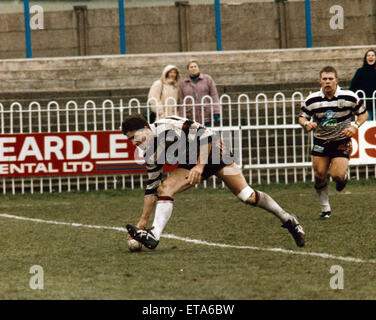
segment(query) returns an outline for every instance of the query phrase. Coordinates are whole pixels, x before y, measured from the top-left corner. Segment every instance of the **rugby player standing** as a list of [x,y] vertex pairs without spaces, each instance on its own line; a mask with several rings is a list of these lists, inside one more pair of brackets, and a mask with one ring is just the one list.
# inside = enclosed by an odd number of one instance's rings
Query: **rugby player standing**
[[[338,84],[338,75],[336,69],[330,66],[326,66],[320,72],[320,77],[318,81],[322,89],[309,95],[304,102],[301,108],[298,121],[301,126],[308,132],[314,130],[314,136],[313,147],[311,152],[315,183],[314,186],[318,195],[321,206],[320,218],[330,218],[331,214],[331,209],[329,201],[327,177],[328,173],[336,183],[336,190],[341,191],[345,188],[347,181],[347,173],[351,151],[351,139],[356,133],[358,129],[368,118],[366,108],[356,94],[349,90],[342,90]],[[357,116],[354,124],[350,123],[353,115]]]

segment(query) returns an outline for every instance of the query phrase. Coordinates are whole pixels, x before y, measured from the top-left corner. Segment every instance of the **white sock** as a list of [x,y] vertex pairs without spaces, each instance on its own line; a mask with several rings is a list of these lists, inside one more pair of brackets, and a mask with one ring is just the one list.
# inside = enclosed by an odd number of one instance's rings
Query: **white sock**
[[[173,200],[174,199],[171,198],[167,199],[161,199],[157,201],[155,212],[155,215],[152,227],[154,227],[151,231],[154,235],[157,240],[159,240],[163,230],[164,229],[172,214],[173,208]],[[166,198],[168,197],[164,197],[162,198]]]
[[259,191],[257,191],[258,195],[256,206],[260,207],[272,213],[281,220],[282,223],[285,223],[291,216],[291,215],[282,209],[274,199],[267,194],[263,192]]
[[315,187],[317,193],[319,197],[319,201],[322,208],[322,212],[332,211],[331,210],[329,202],[328,188],[328,184],[327,184],[323,187],[319,188],[319,189]]

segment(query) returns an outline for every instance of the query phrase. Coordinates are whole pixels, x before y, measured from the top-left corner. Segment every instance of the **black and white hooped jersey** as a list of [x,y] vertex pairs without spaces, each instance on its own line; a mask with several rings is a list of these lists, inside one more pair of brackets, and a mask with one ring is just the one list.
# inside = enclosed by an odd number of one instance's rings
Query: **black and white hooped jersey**
[[304,117],[309,120],[312,118],[318,125],[317,129],[314,132],[314,137],[325,140],[339,140],[346,137],[342,134],[343,130],[351,125],[351,119],[354,114],[359,115],[366,112],[366,108],[363,103],[355,93],[349,90],[343,90],[337,85],[337,89],[332,99],[328,99],[323,92],[322,89],[309,95],[304,102],[301,108],[300,117]]
[[[146,149],[144,155],[148,176],[148,180],[146,185],[145,196],[153,194],[157,194],[157,188],[161,185],[162,177],[162,168],[165,163],[174,164],[181,158],[185,159],[189,158],[189,153],[193,154],[197,147],[206,143],[214,136],[214,132],[197,122],[184,118],[176,116],[169,116],[150,124],[150,128],[153,133],[154,139]],[[195,150],[189,150],[189,146],[195,146]],[[180,153],[180,158],[176,155],[178,150]]]

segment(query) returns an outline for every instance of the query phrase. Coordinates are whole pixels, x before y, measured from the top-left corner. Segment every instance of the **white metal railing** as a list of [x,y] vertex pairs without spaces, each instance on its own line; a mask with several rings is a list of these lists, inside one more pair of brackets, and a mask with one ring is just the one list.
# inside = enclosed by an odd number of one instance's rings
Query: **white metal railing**
[[[225,94],[220,97],[220,122],[215,124],[213,114],[213,101],[211,97],[205,96],[197,110],[192,97],[186,97],[182,105],[178,105],[172,97],[169,101],[177,114],[185,116],[187,108],[193,108],[193,118],[198,110],[204,119],[204,101],[210,109],[211,128],[226,136],[232,150],[237,149],[238,161],[250,184],[259,183],[313,181],[313,173],[310,160],[310,151],[313,136],[306,134],[297,121],[297,116],[304,97],[301,92],[296,92],[287,98],[282,92],[278,92],[271,98],[261,92],[252,101],[247,94],[242,94],[235,98]],[[62,106],[56,101],[50,101],[45,106],[35,100],[24,106],[18,102],[14,102],[6,109],[0,101],[0,134],[85,131],[110,130],[119,130],[125,115],[141,112],[150,121],[151,104],[157,102],[150,99],[144,104],[134,97],[125,104],[122,99],[115,101],[107,99],[100,103],[89,99],[81,105],[71,99]],[[4,194],[8,192],[44,192],[99,189],[135,187],[143,187],[144,174],[128,174],[130,175],[107,176],[41,177],[3,178],[0,182],[0,188]],[[376,165],[354,165],[349,172],[357,179],[370,177],[372,172],[376,172]],[[372,99],[374,118],[375,112],[376,91]],[[218,183],[214,176],[210,181],[215,188]],[[205,188],[210,182],[204,181]],[[359,92],[360,97],[365,93]]]

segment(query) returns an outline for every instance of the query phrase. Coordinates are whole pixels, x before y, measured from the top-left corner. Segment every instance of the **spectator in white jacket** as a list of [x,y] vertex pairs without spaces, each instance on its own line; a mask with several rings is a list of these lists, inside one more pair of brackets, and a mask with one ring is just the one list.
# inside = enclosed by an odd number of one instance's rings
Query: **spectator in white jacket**
[[172,65],[167,65],[164,69],[160,78],[153,83],[149,91],[148,98],[149,103],[151,107],[151,111],[157,114],[157,119],[165,118],[167,116],[176,114],[176,106],[178,102],[178,90],[180,82],[180,74],[179,70],[176,66]]

